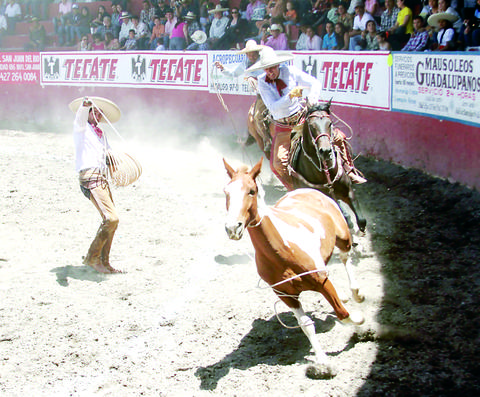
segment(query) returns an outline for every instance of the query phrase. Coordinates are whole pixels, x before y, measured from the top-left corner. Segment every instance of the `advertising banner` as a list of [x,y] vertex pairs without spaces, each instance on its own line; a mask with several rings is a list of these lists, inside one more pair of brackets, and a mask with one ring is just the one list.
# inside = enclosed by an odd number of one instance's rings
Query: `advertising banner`
[[[235,51],[230,51],[226,52],[209,52],[210,81],[209,92],[213,93],[243,95],[256,95],[256,94],[246,81],[243,71],[245,69],[244,64],[247,58],[245,54],[240,54]],[[220,71],[214,64],[219,61],[225,69],[225,72]]]
[[40,55],[37,53],[0,53],[0,84],[38,84],[40,80]]
[[390,110],[391,92],[391,78],[390,69],[388,65],[389,53],[380,51],[372,52],[353,52],[343,51],[337,52],[333,51],[315,52],[292,52],[295,56],[294,65],[321,81],[324,92],[324,99],[328,101],[331,97],[333,103],[351,106],[384,110]]
[[114,52],[98,52],[73,52],[41,53],[41,85],[100,86],[131,87],[142,88],[159,88],[197,90],[208,90],[208,58],[206,53],[188,52],[137,52],[129,51],[124,53]]
[[444,54],[428,52],[430,53],[393,53],[393,72],[392,85],[393,89],[392,110],[401,111],[452,120],[478,126],[480,125],[480,56],[468,53]]

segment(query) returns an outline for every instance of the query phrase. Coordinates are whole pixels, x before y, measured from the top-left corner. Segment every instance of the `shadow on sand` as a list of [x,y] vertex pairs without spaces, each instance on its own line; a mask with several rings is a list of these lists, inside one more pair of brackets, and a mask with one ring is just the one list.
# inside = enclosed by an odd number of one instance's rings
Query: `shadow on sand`
[[57,281],[58,284],[65,287],[69,286],[68,278],[75,279],[85,281],[89,281],[99,283],[103,281],[107,278],[107,275],[98,272],[88,266],[76,266],[68,265],[63,267],[58,267],[51,270],[51,272],[56,273]]
[[416,170],[399,167],[389,163],[359,158],[357,165],[367,175],[368,183],[357,187],[358,197],[370,219],[369,231],[373,250],[382,264],[381,271],[384,281],[384,294],[377,320],[381,327],[380,331],[354,336],[360,341],[376,340],[378,352],[369,376],[356,396],[480,396],[480,318],[478,311],[480,302],[480,194],[463,186],[428,176]]
[[[251,331],[242,338],[237,348],[218,362],[206,367],[200,367],[195,374],[201,381],[201,390],[215,390],[220,379],[227,375],[231,368],[245,370],[260,364],[275,365],[290,365],[300,362],[306,362],[305,357],[309,355],[310,343],[301,329],[287,329],[282,326],[274,315],[269,320],[257,319],[253,321]],[[314,320],[317,333],[327,332],[335,326],[336,316],[328,315],[324,322],[314,317],[311,312],[307,314]],[[296,319],[292,313],[288,312],[280,315],[283,322],[290,325],[297,325]],[[340,354],[336,352],[331,355]]]

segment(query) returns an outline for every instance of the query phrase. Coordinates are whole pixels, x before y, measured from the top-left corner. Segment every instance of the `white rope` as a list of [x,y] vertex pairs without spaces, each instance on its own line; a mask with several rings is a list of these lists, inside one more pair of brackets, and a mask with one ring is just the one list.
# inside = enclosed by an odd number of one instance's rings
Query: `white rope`
[[[142,167],[139,161],[132,155],[122,151],[114,150],[108,147],[105,134],[103,136],[105,151],[105,156],[108,166],[108,176],[112,184],[119,187],[127,186],[138,180],[142,173]],[[99,106],[92,101],[92,105],[97,109],[98,109],[102,117],[121,140],[125,142],[124,138],[120,134],[103,112]]]

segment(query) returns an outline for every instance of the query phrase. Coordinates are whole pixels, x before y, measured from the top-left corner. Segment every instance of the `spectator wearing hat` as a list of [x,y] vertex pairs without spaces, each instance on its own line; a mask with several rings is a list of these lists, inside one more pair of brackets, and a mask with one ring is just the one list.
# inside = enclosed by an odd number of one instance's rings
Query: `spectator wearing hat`
[[231,15],[232,17],[228,23],[227,28],[224,35],[218,40],[215,46],[215,49],[222,50],[233,48],[239,49],[245,39],[245,34],[249,31],[248,21],[240,17],[240,13],[238,7],[233,7],[231,10]]
[[455,8],[451,6],[451,0],[439,0],[438,2],[438,6],[439,12],[444,12],[452,14],[456,18],[450,23],[452,23],[454,30],[455,28],[456,33],[460,33],[461,27],[462,29],[463,22]]
[[90,34],[90,26],[92,19],[88,7],[83,6],[80,12],[77,4],[73,4],[72,9],[71,36],[74,42],[77,37],[79,42],[83,36]]
[[[272,48],[275,50],[289,50],[288,44],[288,40],[286,35],[283,31],[281,24],[271,24],[270,31],[271,35],[266,39],[262,37],[261,44]],[[320,47],[321,49],[321,44]]]
[[362,32],[366,30],[366,25],[369,20],[374,20],[373,16],[366,12],[363,2],[358,2],[355,7],[355,12],[356,14],[354,19],[353,28],[349,33],[350,40],[349,43],[349,50],[356,50],[361,47],[362,39],[362,35],[361,37]]
[[186,50],[191,51],[189,50],[196,51],[207,51],[212,49],[211,46],[209,39],[207,37],[206,33],[202,30],[196,30],[191,36],[191,44],[187,46]]
[[119,41],[122,48],[125,44],[125,41],[128,39],[130,30],[133,29],[133,22],[131,21],[131,17],[130,13],[126,11],[122,11],[121,17],[120,18],[122,22],[119,34]]
[[442,12],[435,14],[431,15],[428,19],[428,24],[438,30],[438,32],[435,37],[436,41],[431,47],[432,50],[443,51],[451,51],[455,49],[455,31],[452,22],[456,20],[456,16],[450,13]]
[[215,8],[209,11],[209,14],[213,14],[214,18],[212,21],[209,32],[209,38],[213,39],[214,43],[224,35],[226,31],[229,20],[223,13],[228,10],[228,8],[224,8],[218,4],[217,4]]
[[185,17],[185,23],[186,21],[185,30],[185,35],[187,43],[187,48],[188,50],[188,45],[193,44],[194,44],[194,42],[191,36],[197,31],[201,30],[201,26],[198,20],[197,15],[192,12],[193,11],[188,11]]

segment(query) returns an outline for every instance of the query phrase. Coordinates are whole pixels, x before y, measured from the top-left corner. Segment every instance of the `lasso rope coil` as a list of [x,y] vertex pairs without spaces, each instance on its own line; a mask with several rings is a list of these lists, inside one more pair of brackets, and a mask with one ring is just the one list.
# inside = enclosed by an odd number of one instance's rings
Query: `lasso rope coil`
[[[125,152],[114,150],[110,147],[109,149],[107,143],[104,133],[103,137],[105,148],[106,163],[108,167],[108,178],[113,185],[120,187],[128,186],[138,180],[142,173],[142,167],[139,161],[132,155]],[[92,105],[99,110],[103,118],[122,141],[124,141],[123,138],[103,112],[99,106],[92,102]]]

